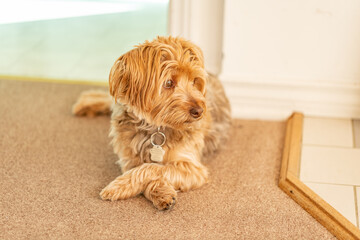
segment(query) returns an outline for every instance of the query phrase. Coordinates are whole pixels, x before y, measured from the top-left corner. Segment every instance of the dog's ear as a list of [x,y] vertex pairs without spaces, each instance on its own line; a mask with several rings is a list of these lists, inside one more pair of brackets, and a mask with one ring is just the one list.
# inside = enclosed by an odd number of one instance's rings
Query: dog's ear
[[117,59],[117,60],[112,67],[109,76],[109,84],[110,94],[116,99],[125,97],[127,89],[129,88],[129,81],[130,75],[129,77],[127,72],[126,74],[126,56],[124,55]]
[[184,49],[184,55],[189,54],[190,56],[190,60],[192,61],[196,61],[201,65],[199,66],[204,67],[204,59],[202,50],[196,45],[188,41],[184,40],[181,39],[182,48]]
[[123,103],[128,104],[143,110],[149,108],[149,101],[146,99],[151,99],[150,94],[153,94],[155,87],[155,82],[154,80],[159,78],[158,74],[160,73],[159,66],[156,62],[160,62],[161,54],[153,51],[153,49],[141,45],[136,48],[122,55],[114,64],[110,72],[109,79],[110,94],[117,100]]

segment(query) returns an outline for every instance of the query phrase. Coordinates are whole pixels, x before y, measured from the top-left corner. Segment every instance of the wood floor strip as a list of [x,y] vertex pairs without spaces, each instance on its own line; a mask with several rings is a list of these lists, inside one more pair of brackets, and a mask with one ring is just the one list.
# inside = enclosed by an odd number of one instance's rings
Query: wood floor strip
[[303,123],[304,116],[300,113],[294,113],[288,120],[287,124],[285,142],[284,146],[282,164],[280,174],[279,187],[295,201],[314,217],[318,221],[339,239],[345,239],[347,240],[354,239],[360,240],[360,230],[349,221],[313,191],[299,179],[299,170],[301,154]]
[[354,120],[353,121],[353,126],[354,142],[354,147],[356,148],[360,148],[360,120],[358,119]]

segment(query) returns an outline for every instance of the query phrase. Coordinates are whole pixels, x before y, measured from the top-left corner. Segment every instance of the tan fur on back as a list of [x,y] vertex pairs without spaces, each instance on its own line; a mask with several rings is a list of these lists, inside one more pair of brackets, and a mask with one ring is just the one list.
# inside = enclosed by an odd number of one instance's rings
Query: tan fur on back
[[[121,56],[114,64],[110,72],[109,81],[110,93],[113,99],[110,134],[114,151],[118,155],[120,164],[123,174],[117,178],[101,191],[102,199],[116,200],[129,198],[141,193],[152,202],[159,210],[170,209],[176,203],[176,190],[185,191],[200,187],[207,182],[208,172],[205,166],[201,162],[202,156],[211,154],[217,150],[220,144],[224,144],[225,138],[231,122],[229,103],[219,80],[205,71],[202,52],[198,47],[190,42],[180,38],[164,37],[159,37],[151,42],[146,42]],[[163,162],[159,163],[152,162],[150,156],[151,145],[150,136],[159,129],[166,135],[166,142],[162,147],[165,151]],[[94,112],[99,113],[99,106],[94,101],[90,104],[84,104],[83,97],[74,106],[75,114],[83,115]],[[100,102],[110,105],[104,96]],[[174,83],[170,89],[167,84],[170,80]],[[156,143],[162,140],[155,138]]]

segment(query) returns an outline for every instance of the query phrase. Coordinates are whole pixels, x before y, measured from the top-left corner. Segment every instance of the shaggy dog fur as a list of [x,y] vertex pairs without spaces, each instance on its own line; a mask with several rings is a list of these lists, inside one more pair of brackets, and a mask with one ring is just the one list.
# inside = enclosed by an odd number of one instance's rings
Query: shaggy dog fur
[[[110,95],[104,92],[96,91],[84,92],[73,107],[73,114],[78,115],[95,115],[112,111],[110,134],[114,151],[119,157],[119,164],[123,173],[102,190],[100,195],[103,200],[115,200],[126,199],[142,193],[160,210],[170,209],[176,203],[177,191],[186,191],[200,187],[206,183],[208,178],[208,169],[200,162],[203,157],[216,151],[225,138],[231,121],[229,103],[219,80],[205,71],[202,52],[199,47],[188,41],[181,38],[165,37],[159,37],[151,42],[147,41],[121,56],[114,64],[111,70],[109,78]],[[162,162],[153,162],[149,154],[152,147],[151,136],[158,131],[162,132],[166,138],[163,148],[165,152]],[[155,134],[153,140],[157,145],[165,141],[160,134]]]

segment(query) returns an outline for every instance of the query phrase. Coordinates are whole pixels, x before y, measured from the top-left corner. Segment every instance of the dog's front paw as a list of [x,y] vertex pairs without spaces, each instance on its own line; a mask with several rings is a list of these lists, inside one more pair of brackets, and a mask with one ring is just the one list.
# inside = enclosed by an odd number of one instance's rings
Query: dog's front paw
[[174,207],[176,200],[177,193],[173,187],[173,186],[168,183],[167,181],[163,180],[157,180],[149,183],[144,193],[145,197],[152,201],[154,206],[159,210],[168,210]]
[[171,195],[167,195],[165,196],[159,196],[154,198],[153,201],[154,206],[159,210],[169,210],[173,208],[176,202],[176,196]]
[[100,196],[102,200],[109,200],[114,201],[119,200],[120,190],[121,189],[109,188],[108,186],[106,187],[100,192]]
[[104,200],[109,200],[113,201],[127,199],[134,196],[138,195],[141,191],[140,186],[132,185],[129,179],[126,178],[126,176],[120,176],[113,181],[100,192],[100,197]]

